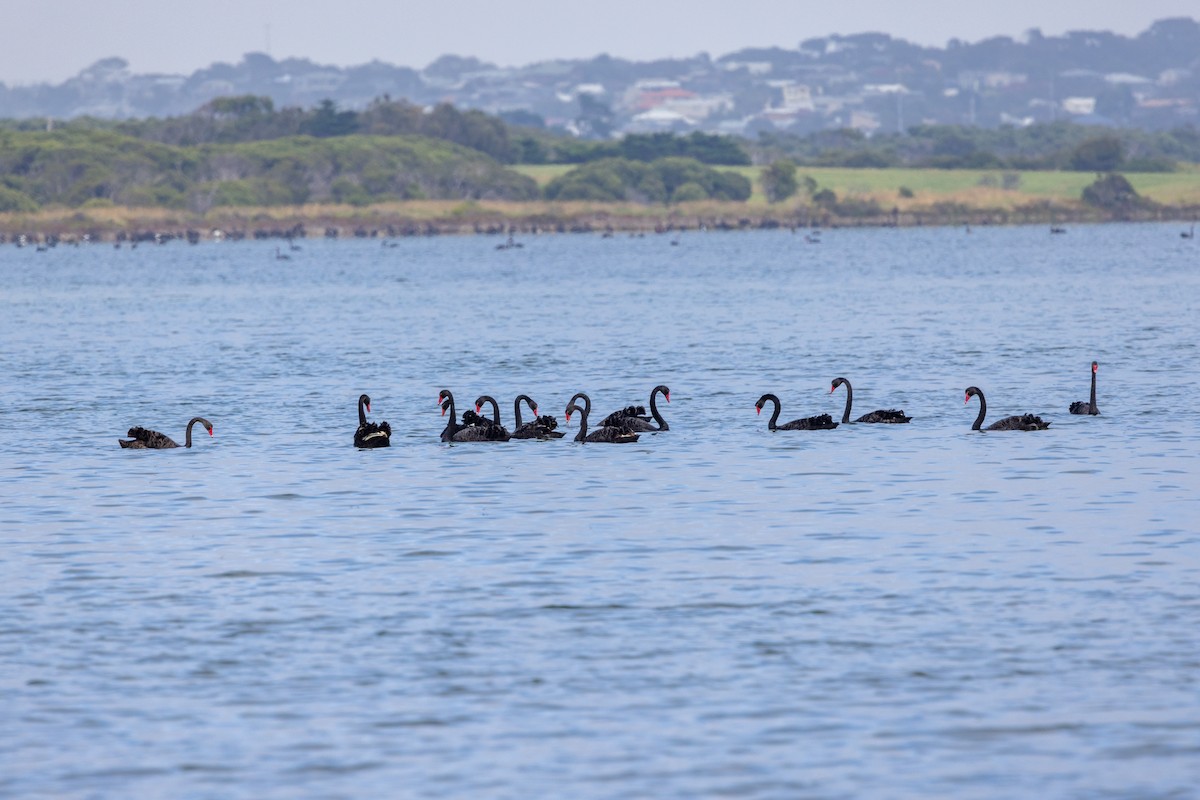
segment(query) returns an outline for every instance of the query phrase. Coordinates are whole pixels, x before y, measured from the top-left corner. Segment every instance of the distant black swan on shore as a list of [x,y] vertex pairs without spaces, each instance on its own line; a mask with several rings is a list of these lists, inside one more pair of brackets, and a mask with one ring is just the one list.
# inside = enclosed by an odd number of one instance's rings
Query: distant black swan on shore
[[[890,410],[877,410],[861,416],[854,422],[861,423],[910,423],[911,417],[906,416],[903,410],[888,409]],[[842,377],[837,377],[832,381],[830,393],[833,393],[839,386],[846,385],[846,402],[841,423],[849,423],[852,404],[853,392],[850,382]]]
[[[118,440],[121,447],[129,449],[167,449],[181,447],[177,443],[163,433],[139,427],[131,427],[126,435],[132,438],[128,440]],[[194,417],[187,424],[184,448],[192,448],[192,429],[197,422],[201,423],[211,436],[215,435],[212,423],[201,417]]]
[[[1029,431],[1046,429],[1051,424],[1032,414],[1024,414],[1005,417],[988,426],[985,430],[1022,430]],[[969,403],[971,396],[978,396],[980,403],[980,411],[972,426],[972,430],[980,430],[986,415],[986,400],[982,391],[977,387],[967,387],[964,403]]]
[[670,403],[670,389],[664,385],[657,385],[650,393],[650,417],[646,416],[644,406],[630,406],[612,413],[601,422],[602,426],[622,427],[637,432],[656,432],[669,430],[669,426],[657,408],[656,401],[657,395],[661,393],[667,402]]
[[390,447],[391,426],[385,420],[379,423],[367,422],[366,413],[370,411],[370,397],[363,393],[358,400],[358,410],[359,424],[354,436],[354,446],[360,448],[371,448]]
[[827,414],[793,420],[782,425],[776,424],[781,412],[781,404],[779,399],[776,395],[768,393],[763,395],[755,404],[756,412],[760,414],[763,407],[768,401],[774,404],[774,409],[768,424],[769,430],[828,430],[836,428],[839,424],[832,420],[831,416]]
[[1080,401],[1073,402],[1069,408],[1069,412],[1074,415],[1099,415],[1096,396],[1096,384],[1098,368],[1098,363],[1094,360],[1091,365],[1091,380],[1090,399],[1088,402]]

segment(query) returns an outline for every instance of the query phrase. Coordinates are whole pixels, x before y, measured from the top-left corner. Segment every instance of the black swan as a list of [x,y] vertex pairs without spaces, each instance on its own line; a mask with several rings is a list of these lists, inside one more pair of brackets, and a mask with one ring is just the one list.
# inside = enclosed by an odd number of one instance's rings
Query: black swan
[[[888,409],[890,410],[877,410],[861,416],[854,422],[863,423],[908,423],[912,418],[905,415],[903,410]],[[837,377],[832,381],[830,393],[833,393],[840,385],[845,385],[847,391],[845,407],[841,423],[850,423],[850,415],[852,404],[852,387],[849,381],[842,377]]]
[[493,441],[506,441],[512,438],[511,434],[500,423],[498,404],[494,398],[488,395],[478,397],[475,403],[475,415],[479,415],[485,402],[491,404],[494,417],[490,420],[482,416],[478,416],[477,420],[469,418],[470,412],[464,413],[464,420],[471,424],[490,426],[498,430],[492,432],[496,437],[488,440]]
[[1098,363],[1094,360],[1091,365],[1091,382],[1090,401],[1086,402],[1080,401],[1073,402],[1068,409],[1070,413],[1076,415],[1100,415],[1098,408],[1096,398],[1096,377],[1098,370]]
[[781,404],[779,399],[776,395],[768,393],[763,395],[756,403],[756,412],[760,414],[763,407],[767,402],[773,402],[774,410],[768,425],[769,430],[824,430],[837,428],[838,424],[832,420],[831,415],[825,414],[791,421],[781,425],[776,424],[781,411]]
[[[1048,428],[1050,424],[1034,414],[1025,414],[1006,417],[988,426],[985,430],[1042,430]],[[980,408],[979,414],[972,426],[972,430],[980,430],[986,414],[986,402],[983,392],[978,388],[974,386],[967,388],[964,403],[969,403],[971,396],[979,396]]]
[[578,393],[588,404],[583,407],[576,405],[573,399],[567,406],[565,410],[566,419],[569,423],[572,413],[580,412],[580,429],[573,441],[582,443],[588,442],[595,443],[629,443],[638,442],[639,434],[626,428],[614,426],[602,426],[588,434],[588,409],[590,401],[586,394]]
[[358,408],[359,424],[354,436],[354,446],[360,448],[369,448],[390,447],[391,426],[385,420],[379,423],[367,422],[366,413],[370,411],[370,397],[363,393],[358,400]]
[[449,390],[443,389],[439,394],[438,400],[444,416],[449,410],[450,418],[440,437],[443,442],[509,441],[510,436],[507,430],[492,423],[471,410],[463,411],[461,424],[457,421],[453,396]]
[[[127,436],[131,437],[131,440],[118,440],[121,447],[131,449],[167,449],[180,447],[177,443],[164,434],[138,426],[129,429]],[[194,417],[188,422],[184,447],[188,448],[192,447],[192,428],[198,422],[202,424],[212,437],[214,433],[213,424],[201,417]]]
[[[643,406],[630,406],[612,413],[601,422],[601,426],[609,426],[622,427],[639,432],[656,432],[669,430],[669,426],[658,410],[656,403],[657,394],[662,393],[667,402],[670,403],[670,389],[664,385],[657,385],[650,393],[650,404],[651,416],[647,417]],[[657,424],[657,428],[650,420]]]
[[[516,439],[543,439],[562,438],[565,434],[561,431],[557,431],[557,420],[551,415],[538,416],[538,405],[528,395],[520,394],[514,399],[514,427],[511,438]],[[493,407],[493,417],[497,424],[499,419],[498,406],[492,397],[484,395],[476,401],[477,411],[481,408],[483,402],[490,402]],[[521,406],[522,400],[526,403],[536,418],[530,422],[522,423]]]

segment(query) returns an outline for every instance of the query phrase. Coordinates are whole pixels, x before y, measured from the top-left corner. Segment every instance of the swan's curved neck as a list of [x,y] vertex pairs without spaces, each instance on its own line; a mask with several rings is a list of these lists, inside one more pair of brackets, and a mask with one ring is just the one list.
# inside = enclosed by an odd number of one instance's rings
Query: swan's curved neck
[[775,430],[777,426],[777,422],[781,412],[781,404],[779,398],[772,394],[768,394],[765,399],[773,404],[773,412],[770,418],[768,425],[769,430]]
[[586,442],[586,438],[588,430],[588,419],[589,409],[586,407],[582,408],[576,407],[580,415],[579,431],[574,440],[581,443]]
[[358,404],[358,408],[359,426],[361,427],[365,426],[367,421],[364,406],[365,408],[365,400],[360,397]]
[[846,389],[846,399],[843,416],[841,422],[844,424],[849,424],[852,405],[852,386],[848,380],[843,379],[842,382]]
[[650,398],[650,410],[652,417],[659,426],[659,430],[664,431],[669,429],[667,422],[661,415],[658,409],[656,402],[657,395],[661,392],[666,394],[664,387],[660,386],[653,388]]
[[1090,404],[1090,413],[1094,414],[1098,413],[1097,410],[1096,384],[1097,376],[1097,371],[1093,369],[1091,377]]
[[986,400],[981,390],[977,395],[980,405],[980,409],[977,417],[972,426],[972,430],[980,430],[986,415]]
[[494,425],[500,425],[498,405],[497,401],[492,396],[485,396],[480,399],[487,403],[491,406],[493,413],[493,417],[492,421]]
[[192,433],[194,425],[198,422],[203,423],[207,429],[210,425],[206,420],[200,417],[194,417],[189,422],[186,429],[185,444],[185,448],[189,448],[192,447]]
[[523,394],[517,396],[514,402],[514,429],[522,427],[521,402],[525,401],[529,407],[531,412],[536,416],[536,407],[531,398]]
[[453,436],[459,429],[453,395],[448,391],[444,393],[444,399],[441,404],[444,415],[448,409],[449,415],[449,419],[441,437],[442,441],[450,441]]
[[589,396],[583,392],[578,392],[571,399],[570,403],[575,404],[577,401],[582,400],[584,404],[583,408],[585,415],[590,414],[591,406],[591,401]]

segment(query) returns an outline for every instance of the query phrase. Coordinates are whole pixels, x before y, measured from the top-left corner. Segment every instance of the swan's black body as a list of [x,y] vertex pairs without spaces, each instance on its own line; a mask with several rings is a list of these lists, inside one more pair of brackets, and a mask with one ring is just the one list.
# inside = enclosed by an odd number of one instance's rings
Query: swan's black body
[[[121,447],[128,449],[169,449],[181,446],[164,434],[138,426],[130,428],[127,434],[131,440],[118,440]],[[184,448],[192,448],[192,428],[198,422],[202,424],[212,437],[214,435],[212,423],[201,417],[194,417],[187,424]]]
[[590,408],[590,399],[585,393],[578,393],[576,397],[585,400],[585,406],[581,407],[575,404],[575,398],[569,403],[565,410],[566,418],[569,421],[572,414],[578,412],[580,416],[580,429],[573,441],[582,443],[586,442],[597,443],[630,443],[638,441],[639,437],[638,433],[625,427],[603,425],[590,433],[588,431],[588,416]]
[[[1032,414],[1025,414],[1006,417],[988,426],[986,430],[1022,430],[1029,431],[1046,429],[1051,424]],[[980,403],[980,410],[978,416],[972,426],[972,430],[980,430],[986,415],[986,402],[983,392],[978,388],[973,386],[966,389],[965,403],[969,402],[971,396],[978,396]]]
[[781,425],[776,424],[781,412],[781,404],[779,399],[776,395],[768,393],[763,395],[756,403],[756,412],[760,414],[763,407],[768,401],[774,404],[774,409],[768,424],[769,430],[828,430],[837,428],[838,423],[833,421],[831,416],[826,414],[794,420]]
[[657,394],[662,393],[667,402],[670,403],[670,389],[664,385],[657,385],[650,393],[650,417],[646,416],[644,406],[630,406],[610,414],[602,421],[601,426],[607,426],[621,427],[640,432],[656,432],[669,430],[669,426],[658,410],[656,403]]
[[[861,416],[854,422],[863,423],[889,423],[894,424],[910,422],[911,417],[906,416],[903,410],[897,410],[893,409],[885,410],[880,409]],[[849,423],[852,404],[852,387],[849,381],[841,376],[832,381],[830,393],[834,392],[840,385],[845,385],[847,391],[845,407],[841,423]]]
[[454,399],[450,391],[443,389],[439,394],[438,401],[444,414],[449,410],[450,418],[440,437],[442,442],[501,442],[508,441],[510,436],[507,430],[492,423],[471,410],[464,411],[461,425],[456,419]]
[[[520,394],[514,399],[514,429],[512,433],[512,439],[551,439],[562,438],[566,433],[557,430],[557,421],[553,416],[549,415],[538,416],[538,405],[528,395]],[[521,406],[522,400],[526,403],[535,417],[532,422],[522,423]],[[495,416],[498,420],[498,410]]]
[[1090,399],[1088,402],[1080,401],[1073,402],[1068,409],[1070,413],[1076,415],[1099,415],[1096,396],[1096,384],[1098,368],[1098,363],[1093,361],[1091,367],[1091,382]]
[[371,448],[390,447],[391,426],[385,421],[377,423],[367,421],[366,412],[370,411],[370,397],[363,393],[358,400],[358,408],[359,424],[354,436],[354,446],[360,448]]

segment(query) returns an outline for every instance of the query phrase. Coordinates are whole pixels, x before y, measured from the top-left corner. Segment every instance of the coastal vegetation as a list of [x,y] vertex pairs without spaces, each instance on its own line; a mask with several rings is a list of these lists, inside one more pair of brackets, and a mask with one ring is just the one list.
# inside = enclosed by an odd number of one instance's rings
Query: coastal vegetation
[[1195,217],[1200,204],[1200,132],[1191,127],[1162,132],[1098,129],[1061,123],[996,129],[917,125],[906,134],[866,137],[854,131],[825,131],[804,136],[764,132],[755,141],[713,134],[632,134],[619,139],[583,139],[444,104],[427,109],[382,97],[362,111],[344,111],[328,100],[311,109],[275,108],[268,98],[246,96],[216,99],[191,114],[173,118],[114,121],[77,119],[46,130],[26,121],[0,121],[0,229],[15,230],[36,219],[57,219],[62,227],[109,227],[164,211],[197,227],[254,214],[295,219],[332,217],[362,220],[387,218],[390,229],[436,218],[446,227],[489,226],[488,219],[542,221],[542,227],[591,225],[579,220],[623,220],[634,228],[687,214],[737,220],[739,225],[802,220],[834,224],[891,224],[953,222],[971,217],[1005,221]]

